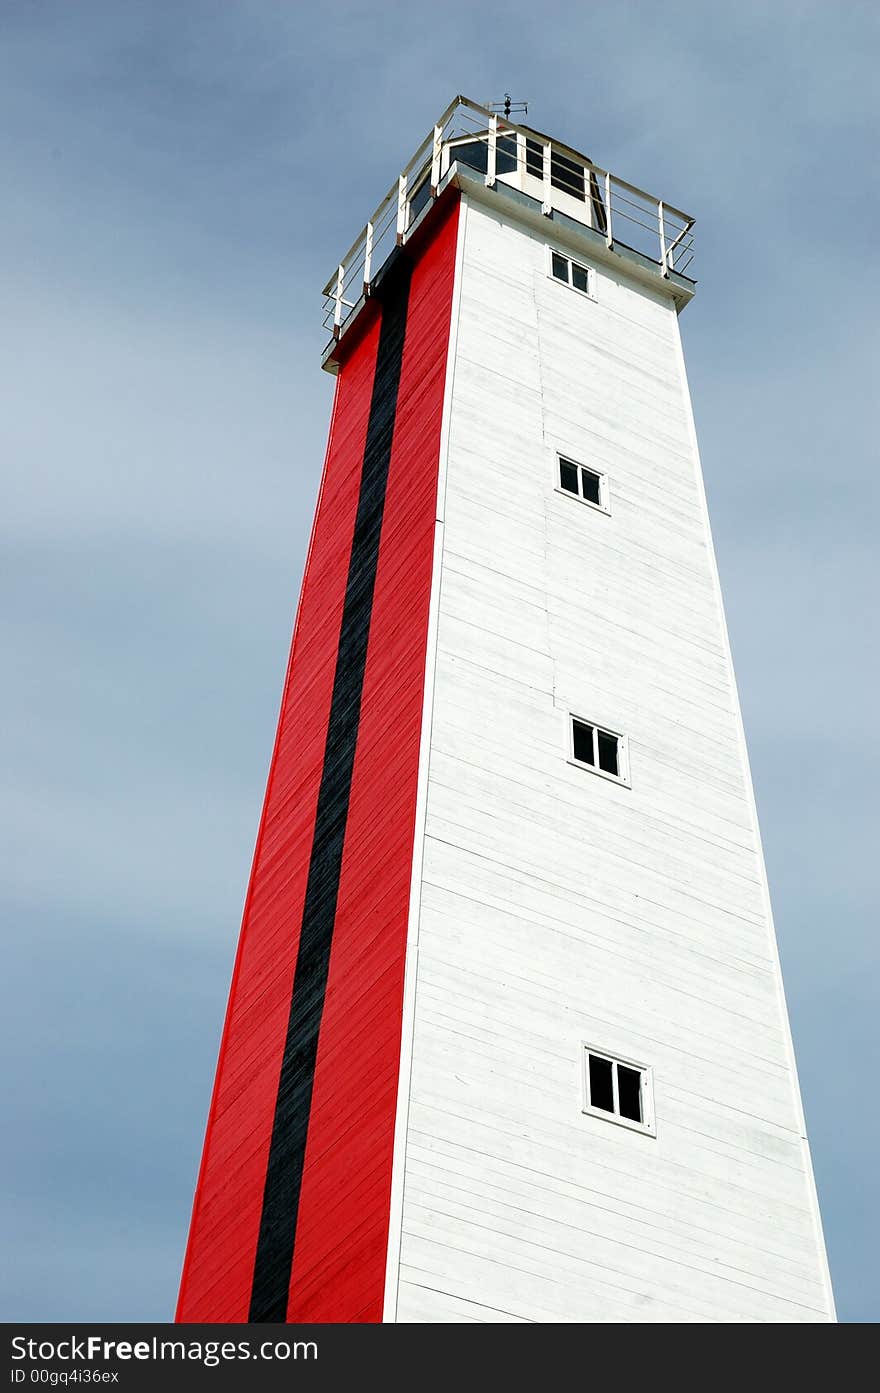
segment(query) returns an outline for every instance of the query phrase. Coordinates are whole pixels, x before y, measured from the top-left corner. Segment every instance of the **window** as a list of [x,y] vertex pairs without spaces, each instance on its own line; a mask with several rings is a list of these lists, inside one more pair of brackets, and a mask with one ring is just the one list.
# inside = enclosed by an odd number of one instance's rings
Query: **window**
[[[488,171],[488,131],[478,138],[449,146],[450,160],[463,164],[485,175]],[[517,140],[515,135],[499,135],[496,139],[496,175],[513,174],[517,169]]]
[[651,1071],[643,1065],[614,1056],[584,1044],[583,1053],[583,1111],[655,1135]]
[[566,456],[557,455],[558,475],[558,488],[605,512],[609,512],[607,477],[598,471],[582,465]]
[[551,249],[550,266],[550,271],[553,278],[590,297],[595,299],[595,274],[593,270],[573,260],[560,252]]
[[[604,236],[607,231],[607,215],[597,175],[592,167],[586,168],[579,163],[551,148],[551,185],[579,201],[586,202],[588,184],[590,205],[588,222]],[[533,177],[543,180],[544,145],[540,141],[526,137],[526,172]]]
[[430,200],[431,188],[430,168],[409,197],[410,223],[414,222],[421,211]]
[[578,765],[588,767],[594,772],[627,784],[628,776],[625,742],[624,737],[579,718],[571,716],[571,760]]
[[[551,185],[580,201],[585,201],[585,170],[584,166],[559,152],[555,148],[551,148]],[[544,147],[542,142],[526,137],[526,173],[543,180]]]

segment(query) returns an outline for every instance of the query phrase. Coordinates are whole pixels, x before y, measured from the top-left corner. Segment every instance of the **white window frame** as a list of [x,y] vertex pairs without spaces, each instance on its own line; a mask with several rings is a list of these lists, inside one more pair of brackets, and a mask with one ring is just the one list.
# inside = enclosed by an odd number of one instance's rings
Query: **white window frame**
[[[568,718],[569,763],[579,769],[588,771],[600,777],[629,788],[631,787],[628,741],[626,736],[588,717],[570,711]],[[575,757],[574,750],[574,722],[593,727],[593,750],[596,763],[591,765]],[[618,757],[618,774],[614,774],[599,767],[598,760],[598,732],[614,737],[617,741]]]
[[[656,1123],[654,1107],[653,1068],[640,1062],[583,1041],[581,1045],[582,1100],[581,1110],[585,1114],[656,1138]],[[639,1072],[641,1081],[640,1096],[642,1119],[641,1123],[623,1116],[616,1110],[612,1112],[592,1105],[590,1099],[589,1060],[590,1054],[612,1063],[612,1077],[613,1099],[616,1109],[618,1105],[617,1065],[622,1065]]]
[[[548,277],[557,285],[566,286],[570,290],[595,302],[597,298],[596,291],[596,273],[595,268],[577,258],[573,257],[567,252],[548,244],[547,249],[546,264]],[[568,279],[566,283],[553,274],[553,255],[561,256],[568,264]],[[575,264],[587,273],[588,289],[585,291],[574,285],[572,278],[572,264]]]
[[[554,482],[555,491],[567,498],[581,503],[597,511],[610,516],[610,492],[608,476],[605,472],[590,464],[585,464],[572,455],[557,449],[554,458],[555,477]],[[560,477],[562,460],[574,466],[580,471],[582,469],[598,478],[599,482],[600,502],[596,503],[583,496],[581,492],[574,494],[562,486]],[[580,489],[581,483],[581,476],[579,472],[578,479]]]

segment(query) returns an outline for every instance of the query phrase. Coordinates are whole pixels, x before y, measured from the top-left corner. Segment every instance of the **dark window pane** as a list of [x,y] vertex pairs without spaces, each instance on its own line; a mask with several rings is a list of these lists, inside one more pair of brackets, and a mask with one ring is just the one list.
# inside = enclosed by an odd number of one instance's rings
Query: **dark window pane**
[[572,282],[575,287],[582,291],[589,292],[589,274],[587,269],[574,262],[572,264]]
[[592,1106],[613,1112],[612,1065],[610,1061],[594,1055],[589,1055],[589,1064],[590,1101]]
[[541,143],[531,138],[526,137],[526,167],[529,174],[538,178],[543,179],[543,147]]
[[589,175],[590,198],[593,215],[594,225],[604,235],[607,231],[607,222],[606,211],[602,192],[595,172],[591,171]]
[[[450,147],[450,158],[484,174],[488,173],[488,133],[483,138]],[[499,136],[496,143],[496,175],[513,173],[517,167],[517,144],[515,136]]]
[[600,505],[601,501],[601,489],[599,476],[583,467],[581,470],[582,490],[582,496],[593,503]]
[[551,154],[551,184],[571,196],[583,201],[585,200],[585,172],[584,167],[565,156],[554,151]]
[[517,142],[515,136],[499,136],[496,145],[496,174],[500,175],[515,172],[517,165]]
[[642,1122],[641,1101],[641,1076],[640,1071],[618,1064],[618,1092],[619,1112],[621,1116],[638,1122]]
[[452,146],[450,152],[451,159],[464,164],[483,174],[487,172],[487,164],[488,152],[486,143],[476,140],[459,145]]
[[598,758],[599,766],[603,771],[618,775],[619,771],[618,764],[618,738],[599,730],[598,735]]
[[593,727],[576,720],[573,723],[573,750],[575,758],[590,765],[594,765],[593,742]]
[[553,251],[552,256],[552,270],[553,276],[567,283],[568,283],[568,272],[569,264],[568,259]]
[[430,175],[422,182],[411,196],[410,201],[410,217],[413,222],[420,212],[428,202],[430,197]]
[[577,466],[566,460],[560,458],[560,483],[562,488],[574,494],[578,495],[578,473]]

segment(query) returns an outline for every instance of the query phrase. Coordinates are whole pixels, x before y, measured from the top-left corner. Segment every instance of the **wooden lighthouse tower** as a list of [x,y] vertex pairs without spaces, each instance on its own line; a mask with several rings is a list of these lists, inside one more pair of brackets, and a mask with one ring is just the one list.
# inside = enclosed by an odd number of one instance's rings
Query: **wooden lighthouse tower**
[[834,1313],[677,321],[691,297],[692,219],[541,133],[457,98],[403,172],[329,282],[327,369],[338,376],[330,434],[207,1127],[177,1314],[181,1321],[829,1321]]

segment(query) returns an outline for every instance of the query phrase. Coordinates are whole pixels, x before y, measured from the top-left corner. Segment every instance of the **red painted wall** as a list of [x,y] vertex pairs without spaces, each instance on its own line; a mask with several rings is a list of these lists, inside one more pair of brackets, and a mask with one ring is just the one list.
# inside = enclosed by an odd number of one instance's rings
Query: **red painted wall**
[[376,320],[337,380],[329,442],[296,623],[229,1000],[181,1284],[178,1321],[246,1321],[277,1088],[287,1023],[336,659],[378,339]]
[[[338,902],[303,1174],[288,1320],[379,1321],[382,1313],[406,940],[442,409],[455,257],[457,203],[451,200],[429,218],[413,272]],[[181,1285],[178,1321],[247,1321],[267,1160],[296,959],[378,344],[379,321],[368,305],[364,323],[344,338],[330,436],[230,995]]]
[[413,271],[348,822],[326,1002],[320,1040],[288,1314],[291,1321],[382,1321],[393,1139],[400,1052],[402,1001],[436,510],[438,461],[455,261],[457,203],[437,211],[438,222]]

